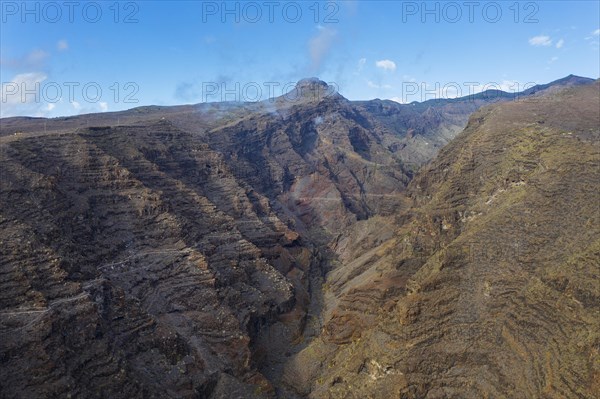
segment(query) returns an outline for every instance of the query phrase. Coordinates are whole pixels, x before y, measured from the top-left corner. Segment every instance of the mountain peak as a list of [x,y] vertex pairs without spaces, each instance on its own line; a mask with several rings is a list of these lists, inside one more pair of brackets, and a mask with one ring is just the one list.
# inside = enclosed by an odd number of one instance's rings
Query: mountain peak
[[316,77],[312,77],[308,78],[305,78],[298,81],[296,85],[297,88],[308,87],[322,87],[326,88],[329,87],[327,83],[323,81]]
[[293,89],[289,93],[285,95],[288,98],[301,99],[311,101],[319,101],[325,98],[337,95],[338,97],[337,88],[333,85],[331,85],[315,77],[305,78],[298,81]]

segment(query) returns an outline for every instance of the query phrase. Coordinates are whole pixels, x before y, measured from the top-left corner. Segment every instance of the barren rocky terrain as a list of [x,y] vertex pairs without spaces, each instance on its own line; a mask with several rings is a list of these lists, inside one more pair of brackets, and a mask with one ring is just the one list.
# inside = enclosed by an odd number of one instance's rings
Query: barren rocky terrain
[[572,76],[515,96],[503,94],[401,105],[390,101],[350,102],[315,78],[298,82],[296,99],[279,98],[260,103],[206,104],[172,107],[142,107],[128,111],[63,118],[5,118],[0,128],[0,396],[8,398],[80,397],[85,398],[444,398],[519,397],[594,398],[600,393],[599,185],[600,100],[598,82]]
[[411,181],[407,192],[414,206],[396,217],[395,229],[383,243],[357,248],[355,242],[377,234],[380,223],[358,225],[348,242],[335,248],[343,262],[328,274],[325,284],[326,315],[322,334],[294,358],[287,369],[286,381],[313,398],[595,398],[600,392],[599,322],[600,318],[600,240],[599,159],[600,84],[484,108],[473,115],[466,129]]

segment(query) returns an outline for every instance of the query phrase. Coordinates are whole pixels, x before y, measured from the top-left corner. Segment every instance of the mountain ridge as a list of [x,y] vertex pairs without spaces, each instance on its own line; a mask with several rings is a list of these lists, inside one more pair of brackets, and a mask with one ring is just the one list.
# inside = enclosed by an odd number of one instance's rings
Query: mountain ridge
[[356,230],[334,248],[346,262],[330,272],[325,282],[328,291],[323,333],[293,359],[284,380],[302,392],[311,392],[311,398],[386,397],[421,398],[470,397],[595,397],[600,391],[597,351],[600,290],[597,285],[599,260],[598,202],[600,119],[600,86],[599,82],[520,101],[491,105],[474,113],[467,127],[429,164],[419,171],[409,185],[407,193],[414,206],[398,214],[394,229],[383,242],[358,245],[366,241],[360,234],[376,234],[378,227],[367,224],[356,225]]
[[[598,82],[501,103],[477,105],[462,134],[451,135],[470,107],[453,119],[436,108],[404,119],[388,119],[353,102],[331,95],[274,108],[251,105],[184,106],[174,109],[144,107],[122,113],[122,123],[112,124],[100,114],[87,125],[85,116],[56,120],[46,132],[38,120],[16,135],[17,124],[2,124],[0,143],[0,259],[0,376],[3,397],[85,396],[100,397],[304,398],[471,397],[556,394],[565,397],[592,397],[600,389],[593,382],[598,373],[593,325],[599,294],[593,283],[598,255],[597,224],[592,197],[597,190]],[[422,150],[441,126],[448,143],[438,154]],[[324,85],[309,79],[300,86],[321,89]]]

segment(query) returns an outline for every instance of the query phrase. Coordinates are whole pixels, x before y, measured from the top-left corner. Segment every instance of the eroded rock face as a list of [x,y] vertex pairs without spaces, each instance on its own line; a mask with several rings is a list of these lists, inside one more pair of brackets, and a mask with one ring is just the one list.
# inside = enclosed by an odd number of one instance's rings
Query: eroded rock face
[[[144,107],[124,112],[47,120],[11,118],[2,122],[0,178],[0,391],[2,397],[103,397],[292,398],[510,396],[517,391],[533,397],[546,393],[572,397],[597,393],[596,336],[590,327],[596,315],[599,295],[593,283],[598,254],[592,196],[598,181],[588,164],[597,162],[597,120],[592,110],[598,95],[584,90],[486,109],[472,118],[467,129],[410,183],[415,168],[438,152],[423,150],[424,140],[448,141],[470,113],[487,102],[429,104],[414,112],[403,107],[349,102],[320,81],[304,80],[296,102],[281,98],[258,104],[206,104],[177,107]],[[579,101],[592,106],[575,110]],[[519,257],[509,255],[517,245]]]
[[[600,291],[597,283],[600,254],[598,199],[600,184],[597,147],[600,139],[599,83],[592,85],[482,109],[472,117],[468,127],[413,179],[408,191],[415,204],[410,210],[398,216],[396,232],[388,240],[365,251],[342,242],[336,249],[347,262],[329,272],[325,285],[328,289],[323,334],[295,357],[287,371],[288,381],[314,398],[424,398],[541,397],[594,398],[600,394],[597,345],[599,341]],[[365,224],[346,239],[362,243],[368,242],[364,233],[375,228]],[[315,378],[296,378],[299,369]]]
[[244,384],[270,389],[269,383],[251,366],[250,335],[277,315],[292,310],[296,304],[294,289],[302,290],[301,277],[285,277],[309,268],[310,259],[298,236],[274,215],[265,198],[248,187],[239,186],[219,154],[164,121],[149,125],[98,130],[88,129],[69,134],[20,140],[6,146],[2,185],[3,333],[4,381],[13,381],[6,395],[30,397],[79,393],[83,396],[161,396],[166,392],[185,397],[210,392],[225,374]]
[[319,292],[328,257],[323,243],[356,221],[385,210],[392,212],[409,180],[401,164],[370,129],[371,122],[352,108],[349,102],[336,93],[314,98],[305,90],[324,85],[304,81],[301,101],[276,104],[275,112],[261,105],[170,110],[150,106],[119,117],[120,125],[87,126],[90,119],[101,123],[103,116],[44,121],[43,130],[35,130],[37,120],[26,120],[21,133],[3,136],[1,192],[2,210],[2,324],[2,394],[8,397],[80,396],[85,397],[273,397],[290,344],[318,334]]

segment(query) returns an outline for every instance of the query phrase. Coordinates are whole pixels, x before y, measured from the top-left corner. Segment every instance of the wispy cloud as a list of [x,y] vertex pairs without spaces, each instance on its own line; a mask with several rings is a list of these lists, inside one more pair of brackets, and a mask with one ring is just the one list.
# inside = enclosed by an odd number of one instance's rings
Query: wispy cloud
[[552,40],[549,36],[543,35],[538,35],[540,36],[536,36],[529,39],[529,44],[533,46],[551,46],[552,44]]
[[389,100],[402,104],[406,104],[407,102],[401,98],[396,96],[394,97],[389,98]]
[[391,89],[392,87],[391,85],[387,84],[378,84],[368,80],[367,83],[368,87],[376,89]]
[[195,101],[199,96],[199,89],[195,83],[191,82],[181,82],[176,86],[174,95],[176,99],[186,102]]
[[358,62],[358,71],[360,72],[364,69],[365,63],[366,65],[367,60],[366,58],[360,58]]
[[558,49],[562,48],[564,44],[564,40],[562,39],[560,39],[556,44],[556,48]]
[[337,30],[319,25],[317,27],[318,31],[316,35],[309,40],[308,46],[309,54],[311,61],[311,73],[318,72],[321,68],[322,63],[330,51],[335,41],[337,34]]
[[50,54],[45,51],[39,49],[35,49],[23,56],[18,58],[3,59],[0,61],[0,65],[19,70],[20,69],[42,69],[44,65]]
[[392,71],[392,72],[396,70],[396,63],[388,59],[385,59],[383,60],[376,61],[375,65],[379,68],[380,68],[387,71]]
[[598,49],[600,46],[600,42],[599,38],[600,34],[600,29],[596,29],[596,30],[591,32],[589,36],[585,37],[584,39],[589,42],[589,43],[593,48]]
[[69,45],[67,41],[68,40],[62,39],[57,42],[57,49],[60,51],[65,51],[69,49]]

